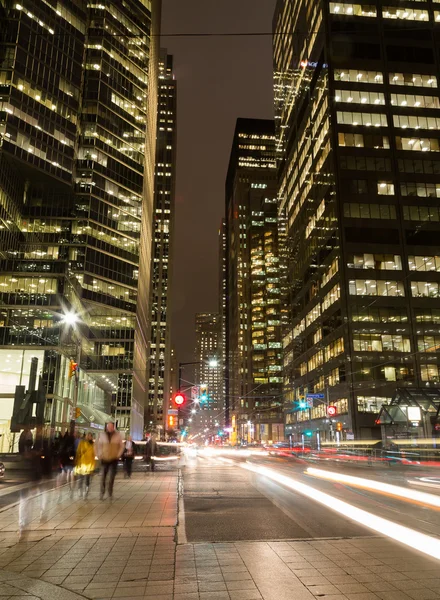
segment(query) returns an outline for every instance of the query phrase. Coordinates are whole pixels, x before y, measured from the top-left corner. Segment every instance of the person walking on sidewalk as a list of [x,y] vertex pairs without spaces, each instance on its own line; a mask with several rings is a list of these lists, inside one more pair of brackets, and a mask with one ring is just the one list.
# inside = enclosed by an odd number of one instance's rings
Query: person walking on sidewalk
[[94,472],[95,468],[95,446],[93,436],[90,432],[87,436],[80,441],[76,452],[75,461],[75,466],[74,471],[76,476],[79,476],[79,493],[82,498],[83,495],[83,488],[85,482],[85,497],[87,497],[89,491],[91,476]]
[[73,485],[74,483],[73,472],[75,453],[75,439],[67,430],[61,441],[59,456],[61,475],[66,475],[66,482],[69,487],[70,494],[73,495]]
[[132,473],[133,461],[137,452],[137,446],[133,441],[131,436],[129,435],[124,443],[124,448],[123,455],[124,463],[125,477],[131,478]]
[[123,441],[121,435],[115,428],[114,423],[108,422],[104,432],[100,434],[98,441],[98,456],[101,461],[102,472],[101,483],[100,500],[104,498],[106,487],[106,480],[108,474],[108,495],[111,500],[113,493],[114,479],[115,479],[118,461],[122,455],[124,448]]

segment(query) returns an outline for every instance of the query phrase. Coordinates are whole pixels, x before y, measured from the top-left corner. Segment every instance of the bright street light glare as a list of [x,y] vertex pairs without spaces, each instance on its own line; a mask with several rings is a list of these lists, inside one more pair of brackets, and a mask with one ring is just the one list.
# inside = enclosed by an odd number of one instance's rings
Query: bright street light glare
[[75,325],[79,320],[78,314],[70,311],[66,313],[65,314],[61,320],[62,323],[69,325]]
[[216,368],[218,365],[218,360],[215,358],[209,360],[209,367],[214,368]]

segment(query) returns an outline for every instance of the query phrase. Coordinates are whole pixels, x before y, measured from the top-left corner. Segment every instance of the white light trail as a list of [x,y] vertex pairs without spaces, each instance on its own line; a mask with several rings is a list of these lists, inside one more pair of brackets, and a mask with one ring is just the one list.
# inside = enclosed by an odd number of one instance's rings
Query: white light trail
[[374,491],[390,494],[405,500],[410,500],[423,503],[435,507],[440,507],[440,497],[432,494],[389,484],[378,481],[332,472],[314,468],[308,468],[306,473],[320,478],[341,483],[357,486]]
[[409,484],[413,485],[417,485],[421,486],[434,488],[439,489],[440,487],[440,480],[437,478],[427,478],[423,477],[419,479],[409,480],[407,480]]
[[440,540],[380,517],[342,501],[327,494],[266,467],[247,464],[240,464],[241,467],[260,475],[264,476],[295,491],[360,524],[370,529],[432,557],[440,559]]

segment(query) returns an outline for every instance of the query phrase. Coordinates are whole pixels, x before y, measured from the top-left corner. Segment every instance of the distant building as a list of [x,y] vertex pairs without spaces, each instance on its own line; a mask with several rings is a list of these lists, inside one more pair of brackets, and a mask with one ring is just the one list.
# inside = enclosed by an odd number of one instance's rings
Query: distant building
[[[9,429],[16,384],[28,385],[31,360],[36,357],[46,398],[44,428],[66,428],[72,416],[71,407],[77,383],[78,405],[112,413],[120,429],[142,436],[146,390],[147,344],[149,340],[149,278],[151,243],[151,219],[156,121],[158,2],[147,3],[142,0],[119,3],[88,4],[82,0],[61,0],[57,3],[28,0],[24,5],[1,1],[2,36],[6,24],[7,36],[0,38],[0,218],[0,439],[11,448]],[[66,312],[76,315],[77,322],[73,327],[61,323]],[[68,378],[71,359],[79,363],[79,376]]]
[[226,339],[227,283],[227,232],[226,221],[223,217],[219,231],[219,237],[218,256],[219,260],[218,269],[219,282],[218,295],[219,305],[220,327],[221,334],[220,336],[219,355],[220,367],[222,371],[223,382],[222,385],[222,398],[224,414],[223,423],[224,426],[229,419],[226,409],[225,399],[226,395]]
[[151,290],[151,338],[148,381],[148,402],[145,413],[145,425],[147,429],[163,429],[166,425],[167,408],[169,401],[171,347],[170,334],[170,324],[171,312],[170,308],[172,256],[174,231],[174,209],[176,162],[176,118],[177,84],[173,71],[173,57],[167,54],[167,50],[161,50],[159,65],[159,88],[156,161],[153,219],[153,246],[151,268],[152,283]]
[[[284,335],[284,369],[287,431],[299,440],[306,431],[312,441],[335,438],[336,429],[342,439],[381,437],[380,428],[375,421],[382,405],[390,402],[398,388],[437,387],[440,376],[439,300],[440,296],[440,116],[438,44],[438,12],[435,4],[423,3],[408,7],[372,2],[369,6],[336,2],[307,4],[301,0],[278,0],[274,18],[274,56],[277,144],[280,156],[280,212],[287,221],[289,326]],[[337,414],[332,424],[326,417],[326,403],[336,406]],[[302,410],[300,404],[309,394],[322,395],[311,399],[311,409]]]
[[[223,389],[223,374],[221,358],[221,322],[219,313],[197,313],[195,317],[196,340],[195,357],[197,363],[195,367],[195,385],[199,388],[198,401],[190,406],[198,412],[190,415],[192,419],[191,433],[195,433],[207,430],[207,435],[211,437],[224,428]],[[188,387],[187,381],[183,387]]]
[[238,119],[233,141],[226,185],[226,365],[225,371],[227,424],[234,429],[230,437],[232,443],[258,441],[277,441],[284,438],[282,406],[282,310],[281,305],[283,269],[281,265],[277,221],[277,171],[275,145],[275,129],[273,121]]

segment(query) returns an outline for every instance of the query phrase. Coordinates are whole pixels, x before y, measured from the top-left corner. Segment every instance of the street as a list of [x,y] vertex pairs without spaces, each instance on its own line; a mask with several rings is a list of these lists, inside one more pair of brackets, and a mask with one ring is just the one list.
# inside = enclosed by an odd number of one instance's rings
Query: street
[[[436,505],[440,500],[435,488],[429,488],[426,496],[418,496],[419,487],[407,483],[422,473],[411,474],[393,470],[341,467],[337,470],[263,456],[201,450],[197,455],[188,455],[179,469],[163,466],[157,472],[137,471],[130,480],[123,479],[121,470],[117,476],[114,502],[99,501],[97,474],[87,501],[61,487],[32,497],[24,507],[29,518],[20,539],[17,532],[23,508],[18,505],[0,508],[0,594],[6,598],[25,596],[30,600],[53,600],[54,596],[63,600],[130,598],[169,600],[307,600],[316,597],[332,600],[420,600],[440,599],[440,577],[438,573],[439,515]],[[395,542],[386,528],[380,532],[337,511],[338,502],[371,516],[414,531],[403,543]],[[370,490],[365,486],[394,484],[393,493],[412,496],[415,486],[417,501]],[[338,477],[355,476],[356,485],[325,480],[333,474]],[[411,547],[423,533],[426,542],[420,553]],[[307,496],[311,488],[317,494],[316,499]],[[327,505],[322,503],[321,493],[325,495]]]

